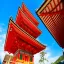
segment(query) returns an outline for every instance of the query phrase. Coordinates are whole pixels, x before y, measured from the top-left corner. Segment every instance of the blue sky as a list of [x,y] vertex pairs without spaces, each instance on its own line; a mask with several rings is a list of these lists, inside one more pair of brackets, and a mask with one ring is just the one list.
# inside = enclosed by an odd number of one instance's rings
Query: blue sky
[[63,55],[62,54],[62,50],[53,38],[46,28],[43,24],[42,22],[38,17],[35,12],[36,12],[36,11],[44,1],[45,0],[0,0],[0,58],[2,59],[1,55],[3,52],[3,51],[5,40],[6,35],[9,21],[9,18],[12,16],[14,20],[15,20],[17,13],[19,5],[21,7],[23,1],[27,7],[34,16],[38,21],[40,23],[38,27],[39,27],[39,28],[42,32],[42,34],[36,39],[39,40],[43,45],[44,43],[47,47],[46,50],[47,48],[46,52],[49,53],[47,52],[51,53],[50,57],[54,58],[55,57]]

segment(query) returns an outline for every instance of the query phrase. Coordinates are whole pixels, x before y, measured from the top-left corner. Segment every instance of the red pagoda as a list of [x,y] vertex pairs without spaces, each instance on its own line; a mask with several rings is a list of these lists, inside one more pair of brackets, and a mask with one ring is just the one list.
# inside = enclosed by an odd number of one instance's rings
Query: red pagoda
[[35,64],[33,62],[33,58],[34,56],[33,55],[45,49],[47,47],[37,41],[36,39],[41,33],[41,32],[37,27],[39,23],[30,12],[26,7],[24,4],[25,3],[23,3],[21,8],[18,9],[18,12],[15,23],[11,18],[10,20],[7,33],[6,40],[4,48],[4,50],[10,52],[8,53],[13,53],[13,56],[10,62],[8,63],[11,64],[19,64],[17,63],[24,64]]

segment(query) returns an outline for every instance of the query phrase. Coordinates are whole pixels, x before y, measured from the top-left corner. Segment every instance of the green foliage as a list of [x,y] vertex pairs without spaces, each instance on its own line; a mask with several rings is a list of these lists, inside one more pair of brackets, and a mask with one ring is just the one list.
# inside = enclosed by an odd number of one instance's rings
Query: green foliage
[[40,51],[40,58],[39,63],[41,64],[41,63],[45,64],[44,61],[49,61],[44,57],[46,53],[42,51],[41,53]]
[[62,61],[64,60],[64,57],[62,56],[61,56],[52,64],[57,64]]

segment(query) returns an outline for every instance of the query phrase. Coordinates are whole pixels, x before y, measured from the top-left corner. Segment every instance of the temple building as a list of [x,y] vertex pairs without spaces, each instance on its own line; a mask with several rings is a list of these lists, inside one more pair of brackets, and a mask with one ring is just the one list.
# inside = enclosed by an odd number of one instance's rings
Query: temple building
[[37,14],[44,24],[54,38],[57,42],[61,48],[64,48],[64,0],[45,0],[44,4],[42,4],[40,8],[36,11]]
[[[10,54],[11,52],[13,55],[10,60],[8,58],[11,56],[6,55],[3,61],[3,64],[34,64],[34,54],[35,54],[45,49],[46,47],[46,46],[42,44],[38,41],[36,39],[42,32],[38,29],[38,25],[39,23],[35,18],[30,12],[27,7],[26,7],[24,3],[23,2],[22,7],[19,7],[15,22],[11,19],[13,18],[10,18],[9,22],[8,29],[6,37],[6,39],[4,47],[4,51],[6,51]],[[7,58],[7,62],[6,60]]]

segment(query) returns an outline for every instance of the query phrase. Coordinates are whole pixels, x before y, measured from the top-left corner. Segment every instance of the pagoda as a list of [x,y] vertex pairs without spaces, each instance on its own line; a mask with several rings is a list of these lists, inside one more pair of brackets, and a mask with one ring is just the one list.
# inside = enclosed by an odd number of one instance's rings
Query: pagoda
[[[62,49],[64,49],[64,0],[45,0],[45,1],[41,6],[36,12],[39,17],[42,21],[51,34],[57,42]],[[64,54],[64,53],[63,52],[63,54]]]
[[[26,7],[24,3],[23,2],[21,9],[19,6],[18,12],[16,18],[16,19],[15,23],[11,17],[9,21],[8,29],[6,37],[5,46],[4,44],[4,49],[6,52],[7,50],[9,54],[12,53],[13,55],[12,59],[11,60],[10,59],[8,63],[11,64],[19,64],[17,63],[24,64],[34,64],[34,54],[35,54],[45,49],[47,47],[36,40],[36,39],[42,32],[37,28],[39,27],[37,27],[39,23],[35,18],[30,12],[27,7]],[[7,62],[5,60],[3,61],[4,63],[3,64]]]

